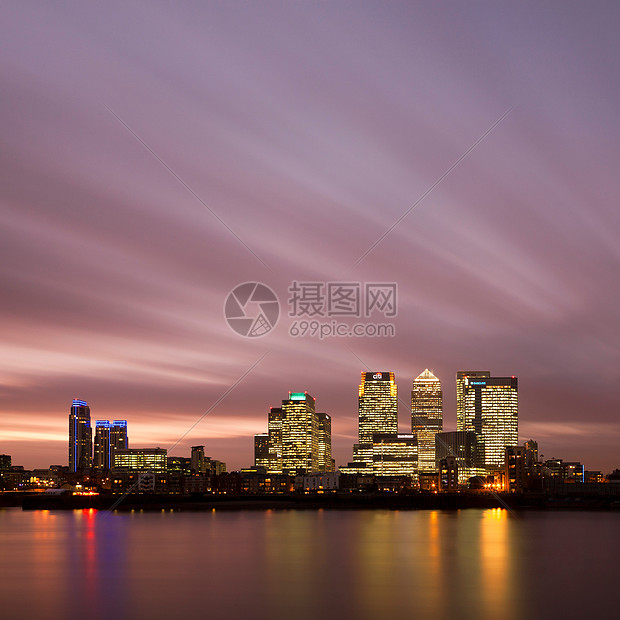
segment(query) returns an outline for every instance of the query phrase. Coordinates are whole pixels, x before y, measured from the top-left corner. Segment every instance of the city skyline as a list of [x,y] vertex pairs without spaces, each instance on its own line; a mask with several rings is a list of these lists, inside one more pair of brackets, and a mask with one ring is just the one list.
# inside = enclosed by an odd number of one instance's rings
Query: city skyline
[[6,0],[0,22],[0,531],[3,612],[12,619],[181,617],[374,620],[385,617],[476,618],[612,616],[620,493],[620,113],[620,1],[454,0],[420,2],[371,0],[259,0],[57,2]]
[[[457,371],[455,375],[456,407],[456,429],[443,428],[443,391],[440,378],[427,368],[413,380],[412,403],[409,429],[404,431],[399,411],[394,425],[392,408],[404,405],[398,394],[395,372],[362,371],[362,382],[358,387],[358,434],[354,443],[352,459],[325,460],[326,451],[332,457],[332,416],[314,411],[316,399],[306,392],[289,392],[281,407],[269,407],[267,419],[267,433],[259,432],[252,436],[252,450],[242,463],[231,468],[239,470],[253,463],[274,471],[290,471],[307,466],[309,471],[336,471],[341,467],[353,472],[365,457],[371,470],[377,444],[360,442],[361,438],[378,433],[381,443],[399,436],[404,440],[408,437],[415,439],[416,471],[432,471],[437,469],[430,465],[429,456],[419,458],[420,450],[423,455],[431,438],[435,448],[445,454],[448,445],[444,439],[435,439],[436,434],[451,436],[464,431],[475,431],[479,439],[479,463],[495,468],[503,465],[505,447],[530,443],[518,430],[517,377],[495,377],[488,371]],[[69,467],[72,472],[88,438],[82,439],[83,431],[76,435],[76,427],[86,425],[91,432],[90,454],[81,455],[95,469],[108,469],[100,464],[104,453],[111,464],[113,450],[128,448],[127,420],[91,420],[90,406],[86,400],[74,398],[70,407],[69,424]],[[156,441],[148,445],[139,445],[137,450],[158,448],[167,451],[167,447]],[[180,441],[175,441],[169,457],[181,457]],[[288,408],[294,417],[287,427],[286,420]],[[107,449],[97,445],[103,436],[107,442]],[[304,411],[306,402],[310,403],[308,421]],[[569,457],[561,451],[550,459]],[[463,410],[463,416],[459,418],[459,401]],[[327,448],[322,434],[327,432]],[[431,414],[427,420],[422,413]],[[192,456],[196,447],[192,446]]]
[[[520,377],[520,436],[537,438],[545,455],[579,459],[597,469],[613,470],[620,436],[619,237],[617,146],[620,137],[617,26],[620,10],[616,3],[445,4],[365,3],[205,4],[190,7],[157,5],[145,16],[141,5],[126,3],[64,5],[8,3],[2,19],[3,135],[0,172],[0,451],[34,467],[65,460],[67,400],[77,395],[92,404],[95,419],[130,419],[134,445],[170,444],[217,403],[183,441],[182,454],[195,444],[209,444],[212,454],[226,454],[231,466],[242,466],[252,451],[251,437],[264,429],[264,404],[278,402],[281,391],[297,386],[320,398],[321,409],[333,415],[333,456],[344,463],[357,432],[357,394],[349,389],[361,367],[392,368],[407,402],[408,385],[426,366],[444,381],[444,428],[455,429],[453,377],[456,369],[489,368],[495,375]],[[291,338],[287,302],[292,281],[395,282],[399,291],[393,338]],[[230,329],[223,312],[228,294],[245,281],[270,286],[280,301],[279,322],[264,338],[244,338]],[[400,405],[400,431],[410,432],[405,408]]]

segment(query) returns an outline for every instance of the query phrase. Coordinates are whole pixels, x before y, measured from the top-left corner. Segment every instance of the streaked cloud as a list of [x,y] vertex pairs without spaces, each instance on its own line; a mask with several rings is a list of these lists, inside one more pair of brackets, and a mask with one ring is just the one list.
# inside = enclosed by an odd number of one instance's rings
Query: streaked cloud
[[[613,437],[620,401],[619,247],[620,227],[618,160],[620,85],[616,77],[619,55],[617,6],[451,4],[441,8],[416,4],[238,3],[153,5],[114,3],[54,7],[46,3],[6,5],[0,27],[3,137],[0,155],[0,449],[28,467],[66,460],[62,442],[70,401],[75,395],[90,400],[95,418],[127,418],[133,445],[167,444],[210,407],[267,349],[269,355],[183,444],[207,443],[211,455],[238,467],[252,461],[251,434],[266,429],[266,412],[291,390],[308,389],[332,416],[337,463],[347,462],[355,427],[360,364],[350,350],[372,367],[395,370],[404,402],[412,379],[429,365],[444,382],[447,428],[454,427],[454,376],[457,369],[477,367],[520,377],[521,430],[556,445],[593,468],[612,469],[617,455],[597,449],[596,436]],[[237,283],[256,279],[272,286],[284,303],[291,280],[397,281],[400,299],[396,339],[290,339],[285,315],[274,333],[256,343],[240,339],[223,322],[223,301]],[[513,112],[355,269],[352,264],[511,106]],[[272,269],[267,271],[103,106],[112,108]],[[400,419],[406,431],[408,416],[404,406]]]

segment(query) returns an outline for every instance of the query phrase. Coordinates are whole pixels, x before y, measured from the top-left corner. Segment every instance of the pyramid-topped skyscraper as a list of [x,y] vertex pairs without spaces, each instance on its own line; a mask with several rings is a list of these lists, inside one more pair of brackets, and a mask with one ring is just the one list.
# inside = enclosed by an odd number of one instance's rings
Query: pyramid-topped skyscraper
[[413,382],[411,397],[412,427],[412,433],[417,436],[418,444],[418,471],[436,471],[435,452],[435,435],[443,430],[443,407],[442,390],[440,381],[427,367]]

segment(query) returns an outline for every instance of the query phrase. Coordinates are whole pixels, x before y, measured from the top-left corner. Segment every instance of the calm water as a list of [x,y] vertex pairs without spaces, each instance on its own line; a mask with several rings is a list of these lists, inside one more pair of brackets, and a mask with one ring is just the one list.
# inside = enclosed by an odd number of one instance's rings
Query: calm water
[[554,618],[558,619],[620,617],[618,589],[620,513],[529,513],[516,517],[501,510],[468,510],[456,512],[406,511],[269,511],[182,513],[26,512],[16,509],[0,510],[0,618],[178,618],[190,615],[194,618],[326,619],[431,618]]

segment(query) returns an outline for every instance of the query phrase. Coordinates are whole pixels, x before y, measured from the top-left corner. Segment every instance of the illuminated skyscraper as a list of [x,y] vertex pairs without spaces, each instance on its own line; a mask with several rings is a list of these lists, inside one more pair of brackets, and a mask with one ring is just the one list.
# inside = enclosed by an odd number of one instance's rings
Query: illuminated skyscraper
[[71,472],[75,472],[84,469],[90,468],[92,464],[92,434],[90,414],[90,409],[86,401],[78,399],[74,399],[70,410],[69,423],[69,468]]
[[354,446],[354,462],[364,462],[371,466],[373,460],[373,434],[398,434],[398,403],[397,386],[395,382],[394,372],[362,372],[359,390],[358,412],[359,416],[359,443]]
[[442,399],[442,391],[439,379],[426,368],[413,382],[411,396],[412,432],[417,436],[418,444],[418,471],[436,471],[435,442],[435,435],[443,430]]
[[331,438],[331,417],[325,413],[317,413],[318,423],[318,472],[331,472],[334,470],[334,466],[332,457]]
[[93,458],[93,467],[98,470],[109,470],[112,465],[110,450],[110,422],[107,420],[95,420],[95,432]]
[[94,452],[93,465],[95,469],[106,471],[114,466],[114,456],[115,450],[128,448],[127,425],[127,421],[123,420],[116,420],[111,423],[107,420],[96,420],[95,425]]
[[456,402],[457,424],[457,431],[463,431],[467,430],[465,423],[464,402],[463,398],[465,381],[466,378],[487,378],[491,376],[489,371],[458,371],[456,375]]
[[315,411],[315,399],[307,393],[297,393],[291,392],[287,400],[282,400],[282,467],[283,473],[291,474],[299,470],[303,470],[309,473],[318,471],[319,462],[318,458],[319,446],[318,417]]
[[272,461],[272,471],[277,472],[282,472],[282,454],[283,450],[282,437],[282,408],[271,407],[268,416],[269,449]]
[[514,377],[474,377],[465,377],[463,386],[464,430],[475,431],[477,438],[478,448],[482,456],[482,465],[488,469],[496,469],[504,467],[506,447],[518,445],[518,380]]

